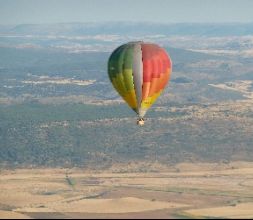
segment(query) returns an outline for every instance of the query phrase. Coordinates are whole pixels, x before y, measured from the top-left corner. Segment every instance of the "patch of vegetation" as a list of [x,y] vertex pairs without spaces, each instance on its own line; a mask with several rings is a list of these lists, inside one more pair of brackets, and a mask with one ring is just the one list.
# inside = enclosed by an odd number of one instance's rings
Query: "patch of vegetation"
[[[31,104],[0,106],[0,163],[13,166],[25,166],[29,165],[40,166],[88,166],[104,168],[111,166],[114,162],[143,161],[154,162],[158,159],[160,163],[171,164],[186,161],[206,160],[211,161],[230,160],[235,157],[240,158],[240,154],[245,159],[251,159],[253,154],[251,146],[251,135],[240,128],[240,122],[228,120],[214,119],[208,121],[195,119],[183,119],[186,113],[165,111],[159,112],[152,109],[148,112],[145,126],[141,128],[135,124],[135,113],[124,105],[116,105],[100,106],[79,104],[53,105]],[[157,123],[158,118],[172,120],[161,120]],[[243,152],[238,146],[243,146]]]
[[66,176],[66,180],[67,184],[73,188],[75,185],[76,184],[74,179],[73,179],[67,175]]

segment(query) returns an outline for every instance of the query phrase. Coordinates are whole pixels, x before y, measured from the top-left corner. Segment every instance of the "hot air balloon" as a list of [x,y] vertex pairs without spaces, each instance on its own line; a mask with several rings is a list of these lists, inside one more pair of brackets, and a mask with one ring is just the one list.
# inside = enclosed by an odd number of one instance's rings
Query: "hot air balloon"
[[150,108],[160,95],[168,83],[172,69],[172,63],[170,58],[164,49],[155,44],[141,42],[130,42],[120,46],[113,51],[108,61],[108,74],[111,82],[114,88],[130,107],[137,113],[138,117],[137,124],[144,125],[144,117],[148,109]]

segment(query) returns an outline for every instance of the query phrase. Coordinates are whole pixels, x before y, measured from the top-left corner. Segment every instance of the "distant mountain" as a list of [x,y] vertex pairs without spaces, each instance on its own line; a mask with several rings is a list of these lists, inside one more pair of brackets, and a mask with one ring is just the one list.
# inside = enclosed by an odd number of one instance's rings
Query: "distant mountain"
[[136,35],[154,34],[175,35],[188,35],[211,36],[236,36],[249,35],[253,34],[253,23],[224,23],[220,24],[216,23],[173,23],[169,24],[157,23],[149,23],[119,22],[94,23],[69,23],[47,24],[25,24],[14,26],[0,26],[0,33],[24,34],[53,35],[86,35],[103,34]]
[[185,49],[170,47],[165,47],[166,51],[168,52],[172,59],[174,64],[190,62],[195,62],[210,59],[219,59],[219,57],[214,55],[207,54],[205,53],[192,51]]
[[[64,51],[56,49],[50,49],[24,48],[8,48],[0,47],[0,67],[5,68],[9,70],[8,75],[10,75],[10,71],[15,72],[20,76],[22,71],[25,73],[33,71],[37,74],[44,73],[56,73],[60,71],[61,74],[68,73],[77,72],[78,70],[86,69],[91,67],[94,68],[101,68],[102,70],[106,70],[107,61],[110,55],[110,52],[95,52],[85,51],[78,53],[69,53],[68,51]],[[169,47],[165,47],[170,56],[173,61],[173,70],[176,71],[181,70],[187,63],[191,63],[211,59],[219,59],[219,57],[199,52],[195,52],[188,50],[177,48]],[[101,75],[100,71],[95,71],[92,76],[97,79],[101,79]],[[90,77],[89,73],[82,73],[82,77],[86,77],[84,76]]]

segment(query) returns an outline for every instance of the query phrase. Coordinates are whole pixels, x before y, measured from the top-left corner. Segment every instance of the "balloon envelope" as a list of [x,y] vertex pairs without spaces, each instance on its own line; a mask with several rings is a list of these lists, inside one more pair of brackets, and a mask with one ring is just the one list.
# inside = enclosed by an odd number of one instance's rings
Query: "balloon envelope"
[[172,69],[172,63],[170,58],[164,49],[154,44],[141,42],[131,42],[121,46],[114,50],[109,59],[108,64],[108,71],[109,77],[115,89],[131,108],[138,114],[140,118],[143,118],[146,112],[152,105],[160,95],[162,91],[163,91],[169,80]]

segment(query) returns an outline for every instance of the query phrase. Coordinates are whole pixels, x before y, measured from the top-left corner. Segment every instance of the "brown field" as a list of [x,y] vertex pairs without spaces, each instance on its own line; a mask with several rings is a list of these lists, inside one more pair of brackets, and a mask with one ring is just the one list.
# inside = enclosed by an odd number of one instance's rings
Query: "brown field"
[[206,163],[198,164],[180,164],[167,170],[163,167],[162,172],[139,173],[137,172],[133,173],[121,172],[111,169],[107,171],[96,171],[76,169],[33,169],[1,170],[0,177],[0,218],[121,218],[192,218],[201,217],[208,218],[212,217],[229,218],[253,218],[253,163],[247,162],[234,162],[232,163],[210,164]]

